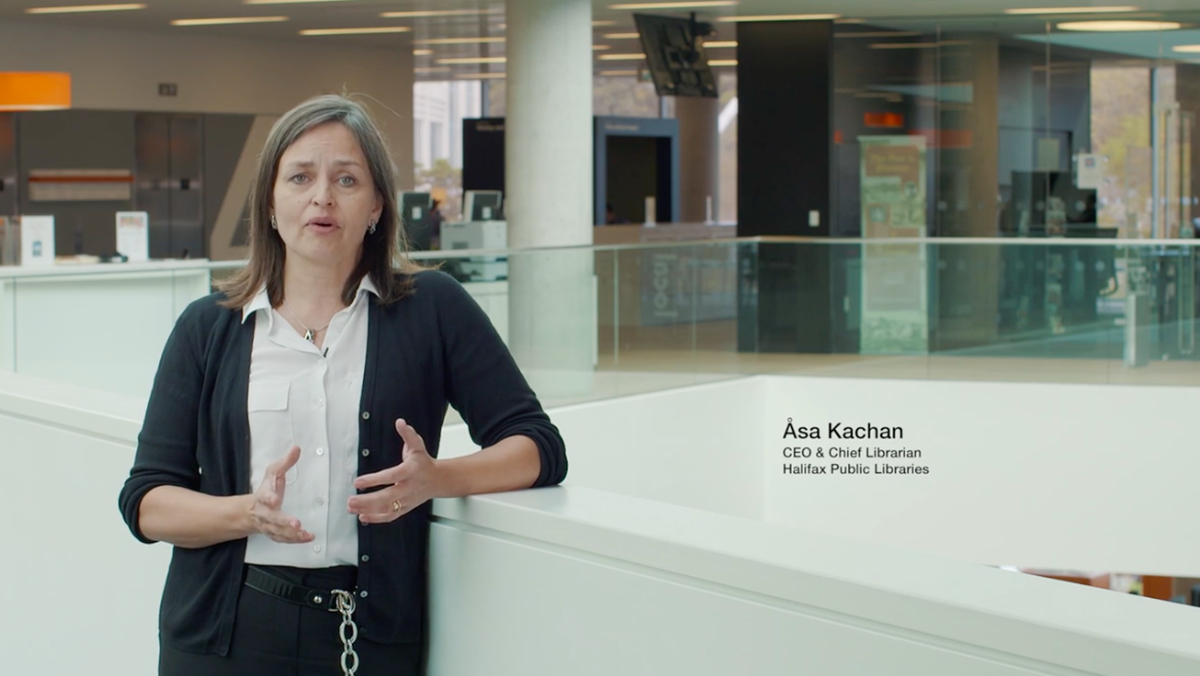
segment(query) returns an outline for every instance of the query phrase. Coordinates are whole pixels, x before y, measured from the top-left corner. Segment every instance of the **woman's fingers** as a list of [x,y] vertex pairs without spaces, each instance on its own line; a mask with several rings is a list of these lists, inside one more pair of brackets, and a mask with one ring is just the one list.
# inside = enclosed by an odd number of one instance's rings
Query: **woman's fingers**
[[302,528],[298,519],[275,510],[258,512],[255,516],[256,526],[260,532],[276,542],[287,543],[301,543],[311,541],[314,536]]

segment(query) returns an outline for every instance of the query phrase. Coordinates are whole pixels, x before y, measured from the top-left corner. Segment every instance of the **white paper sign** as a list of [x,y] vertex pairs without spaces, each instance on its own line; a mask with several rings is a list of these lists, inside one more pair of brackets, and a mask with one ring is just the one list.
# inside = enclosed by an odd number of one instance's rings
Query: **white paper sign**
[[21,262],[22,266],[46,266],[54,264],[55,256],[55,223],[54,216],[40,216],[22,215],[20,219],[21,242],[22,246]]
[[149,257],[149,245],[148,236],[149,218],[147,212],[116,212],[116,245],[117,252],[127,257],[130,262],[148,261]]
[[1103,183],[1104,177],[1102,158],[1099,154],[1082,154],[1077,154],[1076,180],[1078,189],[1099,189]]

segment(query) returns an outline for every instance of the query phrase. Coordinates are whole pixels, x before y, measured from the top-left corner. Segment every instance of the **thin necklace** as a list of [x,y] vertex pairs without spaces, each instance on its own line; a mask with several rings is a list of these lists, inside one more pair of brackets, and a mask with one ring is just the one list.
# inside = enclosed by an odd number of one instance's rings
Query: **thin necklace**
[[301,327],[305,329],[304,339],[311,343],[315,341],[315,335],[321,331],[325,330],[329,325],[328,323],[323,327],[314,330],[309,328],[288,309],[285,302],[280,306],[293,321],[301,325]]

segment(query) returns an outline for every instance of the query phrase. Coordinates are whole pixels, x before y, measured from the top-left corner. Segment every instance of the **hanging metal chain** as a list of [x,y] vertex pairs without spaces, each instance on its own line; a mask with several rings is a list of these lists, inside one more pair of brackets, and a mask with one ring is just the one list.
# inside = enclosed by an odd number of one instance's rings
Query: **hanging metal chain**
[[342,616],[342,622],[339,628],[339,634],[343,644],[343,652],[341,658],[341,665],[344,676],[354,676],[359,666],[359,658],[353,647],[358,635],[358,629],[353,619],[353,615],[355,608],[355,600],[352,593],[340,590],[331,590],[335,597],[337,610]]

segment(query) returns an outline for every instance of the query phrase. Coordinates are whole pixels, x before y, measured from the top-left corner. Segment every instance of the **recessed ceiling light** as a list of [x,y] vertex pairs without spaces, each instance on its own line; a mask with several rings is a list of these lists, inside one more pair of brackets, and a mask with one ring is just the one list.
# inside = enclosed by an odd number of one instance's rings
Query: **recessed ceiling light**
[[641,3],[610,5],[608,9],[620,10],[676,9],[718,7],[733,6],[738,4],[736,0],[715,0],[711,1],[681,2],[669,2]]
[[598,44],[592,46],[593,51],[602,51],[611,49],[611,45],[602,45]]
[[1181,45],[1173,47],[1173,51],[1183,53],[1200,53],[1200,44],[1194,44],[1192,45]]
[[436,63],[445,65],[462,64],[493,64],[506,63],[506,57],[500,56],[495,57],[471,57],[438,59]]
[[433,54],[433,50],[425,49],[417,49],[413,51],[413,56],[429,56]]
[[739,61],[732,59],[727,60],[709,60],[708,63],[709,66],[717,67],[728,66],[737,66]]
[[641,34],[634,32],[632,33],[612,33],[606,34],[603,36],[607,39],[639,39]]
[[731,22],[735,23],[748,22],[789,21],[805,21],[828,20],[838,19],[841,15],[833,14],[798,14],[796,15],[780,15],[736,16],[718,17],[715,21],[722,22]]
[[607,26],[613,26],[617,25],[617,21],[613,20],[596,20],[592,22],[592,26],[596,27]]
[[1182,24],[1176,22],[1152,21],[1110,20],[1112,21],[1091,21],[1069,22],[1057,24],[1058,29],[1068,31],[1103,32],[1140,32],[1176,30],[1181,28]]
[[475,37],[471,38],[451,38],[429,39],[415,40],[412,44],[419,45],[446,45],[469,44],[480,44],[501,43],[505,42],[505,37]]
[[603,54],[599,55],[598,59],[605,61],[641,60],[645,59],[645,54],[635,54],[629,53],[627,54]]
[[1046,8],[1018,8],[1005,10],[1005,14],[1016,15],[1049,15],[1082,14],[1123,13],[1139,11],[1137,7],[1121,6],[1115,7],[1068,7]]
[[373,34],[385,34],[406,33],[411,31],[411,27],[397,27],[373,27],[351,28],[319,29],[307,29],[299,31],[299,35],[310,36],[358,35]]
[[462,10],[435,10],[413,11],[391,11],[382,13],[380,16],[384,18],[418,18],[435,17],[458,16],[472,16],[493,13],[491,10],[469,9]]
[[89,5],[77,6],[41,7],[25,9],[25,12],[31,14],[55,14],[72,13],[139,10],[147,8],[145,4],[128,3],[128,4]]
[[455,75],[455,79],[502,79],[506,77],[506,73],[502,72],[491,72],[487,73],[460,73]]
[[605,76],[634,76],[638,75],[639,71],[635,70],[601,70],[598,75]]
[[734,48],[738,46],[738,41],[707,41],[703,43],[703,47],[708,48]]
[[221,25],[284,22],[289,21],[287,16],[269,16],[267,17],[238,17],[195,19],[181,19],[170,21],[171,25],[178,26],[200,26]]

